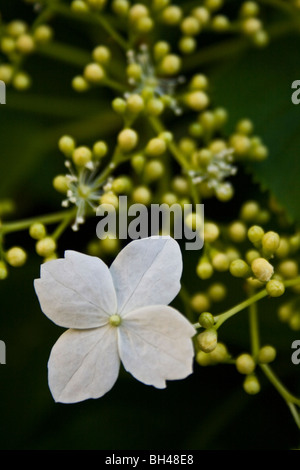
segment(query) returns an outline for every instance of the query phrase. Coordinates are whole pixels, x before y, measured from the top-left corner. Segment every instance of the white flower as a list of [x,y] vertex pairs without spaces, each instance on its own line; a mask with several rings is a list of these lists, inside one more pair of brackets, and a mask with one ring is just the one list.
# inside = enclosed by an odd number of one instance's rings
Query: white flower
[[195,329],[182,314],[168,305],[179,292],[182,269],[182,258],[178,243],[170,237],[152,237],[130,242],[118,255],[109,269],[103,261],[98,258],[72,251],[66,251],[64,259],[49,261],[41,266],[41,278],[34,281],[35,288],[43,312],[58,325],[69,329],[62,334],[52,349],[48,363],[49,387],[56,402],[72,403],[91,398],[99,398],[112,388],[117,379],[121,360],[125,369],[141,382],[160,388],[165,388],[167,380],[181,379],[191,374],[194,353],[192,339]]

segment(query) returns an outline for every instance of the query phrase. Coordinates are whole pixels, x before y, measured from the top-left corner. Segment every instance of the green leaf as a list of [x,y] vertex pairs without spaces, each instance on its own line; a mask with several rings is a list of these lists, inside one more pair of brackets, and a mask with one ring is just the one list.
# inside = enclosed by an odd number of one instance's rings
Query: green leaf
[[239,120],[246,117],[252,119],[255,127],[255,134],[261,136],[264,142],[268,146],[270,155],[268,159],[259,163],[251,163],[249,166],[255,180],[259,182],[273,193],[277,199],[285,208],[290,217],[296,221],[300,221],[300,186],[299,182],[300,168],[299,150],[300,146],[300,106],[294,105],[291,100],[292,90],[291,85],[294,80],[300,79],[299,54],[300,38],[292,36],[272,42],[268,47],[262,50],[252,49],[237,59],[222,64],[213,71],[212,83],[215,103],[224,106],[228,109],[231,118],[229,124],[232,132],[234,124]]

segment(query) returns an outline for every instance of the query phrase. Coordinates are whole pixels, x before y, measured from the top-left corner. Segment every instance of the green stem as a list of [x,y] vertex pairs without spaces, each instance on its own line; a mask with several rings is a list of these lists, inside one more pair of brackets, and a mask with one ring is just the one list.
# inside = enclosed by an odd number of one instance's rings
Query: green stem
[[268,364],[259,364],[260,367],[266,376],[279,393],[286,402],[295,405],[300,406],[300,398],[297,397],[290,393],[286,388],[281,382],[276,375],[272,370]]
[[125,39],[120,35],[102,13],[92,13],[86,12],[79,14],[74,13],[68,6],[61,4],[56,3],[48,5],[52,11],[62,16],[91,24],[100,25],[123,49],[127,50],[129,49],[129,45]]
[[249,307],[249,317],[250,331],[251,345],[252,355],[256,358],[258,354],[260,346],[259,336],[258,315],[257,307],[257,303],[252,303]]
[[42,216],[39,216],[31,218],[13,222],[5,223],[2,225],[1,230],[2,235],[14,232],[26,230],[34,223],[38,222],[42,223],[46,225],[56,223],[66,219],[68,217],[74,216],[74,207],[72,209]]
[[[225,312],[221,314],[216,317],[216,321],[215,328],[218,329],[225,321],[241,311],[249,307],[253,304],[260,300],[269,295],[265,288],[257,293]],[[291,279],[284,282],[285,287],[291,287],[295,285],[300,284],[300,277],[296,277],[298,278]]]
[[67,212],[65,217],[57,228],[52,235],[52,238],[56,240],[58,240],[58,239],[67,228],[74,217],[76,212],[76,208],[72,208],[74,209],[68,212]]

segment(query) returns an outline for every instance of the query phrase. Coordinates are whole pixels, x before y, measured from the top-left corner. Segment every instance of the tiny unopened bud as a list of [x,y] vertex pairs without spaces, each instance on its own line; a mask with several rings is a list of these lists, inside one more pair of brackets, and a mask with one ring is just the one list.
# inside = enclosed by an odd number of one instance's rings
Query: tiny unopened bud
[[201,350],[207,353],[211,352],[216,348],[217,344],[217,331],[213,328],[209,328],[211,329],[207,329],[198,335],[197,338],[198,344]]
[[55,240],[51,237],[45,237],[37,242],[36,245],[36,250],[37,254],[41,256],[46,258],[53,254],[56,249],[56,244]]
[[250,354],[244,353],[239,356],[236,360],[236,367],[238,371],[242,374],[246,374],[247,375],[252,373],[255,369],[256,365],[254,360]]
[[283,282],[282,282],[278,280],[274,279],[269,281],[268,282],[266,285],[266,289],[268,293],[271,297],[278,297],[284,294],[285,290],[285,286],[284,286]]
[[276,350],[273,346],[269,345],[265,345],[259,350],[258,357],[258,361],[261,363],[269,363],[275,360],[276,356]]
[[266,259],[262,258],[257,258],[252,262],[251,267],[253,273],[257,279],[263,282],[266,282],[270,280],[274,272],[274,268],[273,267]]
[[27,255],[24,249],[16,246],[17,247],[13,247],[7,251],[6,256],[7,263],[14,267],[20,267],[24,265],[27,259]]
[[243,383],[243,387],[245,392],[251,395],[254,395],[260,392],[261,386],[260,388],[260,384],[256,376],[252,374],[249,374],[245,379]]

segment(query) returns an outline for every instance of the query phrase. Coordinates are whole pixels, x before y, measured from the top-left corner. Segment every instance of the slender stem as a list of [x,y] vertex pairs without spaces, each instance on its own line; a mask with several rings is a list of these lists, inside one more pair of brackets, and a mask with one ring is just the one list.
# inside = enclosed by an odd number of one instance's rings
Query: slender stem
[[14,222],[4,223],[1,228],[1,232],[3,235],[14,232],[26,230],[30,227],[33,223],[38,222],[45,224],[53,224],[65,220],[69,214],[70,217],[74,215],[74,209],[72,209],[51,214],[40,216],[35,217]]
[[257,303],[254,303],[249,306],[249,317],[250,329],[251,345],[252,355],[256,358],[258,354],[260,346],[259,333],[258,318]]
[[[216,323],[215,328],[217,329],[228,319],[243,310],[249,307],[253,304],[260,300],[269,295],[266,289],[260,291],[234,307],[216,317]],[[300,284],[300,277],[296,277],[298,278],[291,279],[284,282],[285,287],[291,287]]]
[[65,230],[66,230],[74,216],[76,211],[76,208],[73,208],[73,210],[66,213],[65,219],[63,219],[59,226],[57,228],[52,235],[52,238],[56,240],[60,237]]
[[127,50],[129,49],[129,45],[126,40],[122,37],[105,17],[103,14],[99,13],[99,14],[94,12],[92,13],[85,12],[78,15],[71,10],[68,6],[61,4],[55,3],[49,5],[53,12],[69,18],[74,19],[92,24],[101,25],[106,32],[124,49]]
[[259,364],[260,367],[266,376],[272,384],[280,394],[285,400],[287,402],[291,403],[295,405],[300,406],[300,398],[296,397],[289,392],[286,388],[281,382],[268,364]]
[[[261,291],[242,302],[225,312],[219,315],[218,315],[216,324],[215,326],[217,330],[227,319],[228,319],[243,310],[247,308],[254,303],[268,295],[266,289],[265,289]],[[297,282],[300,282],[300,278],[299,281]]]

